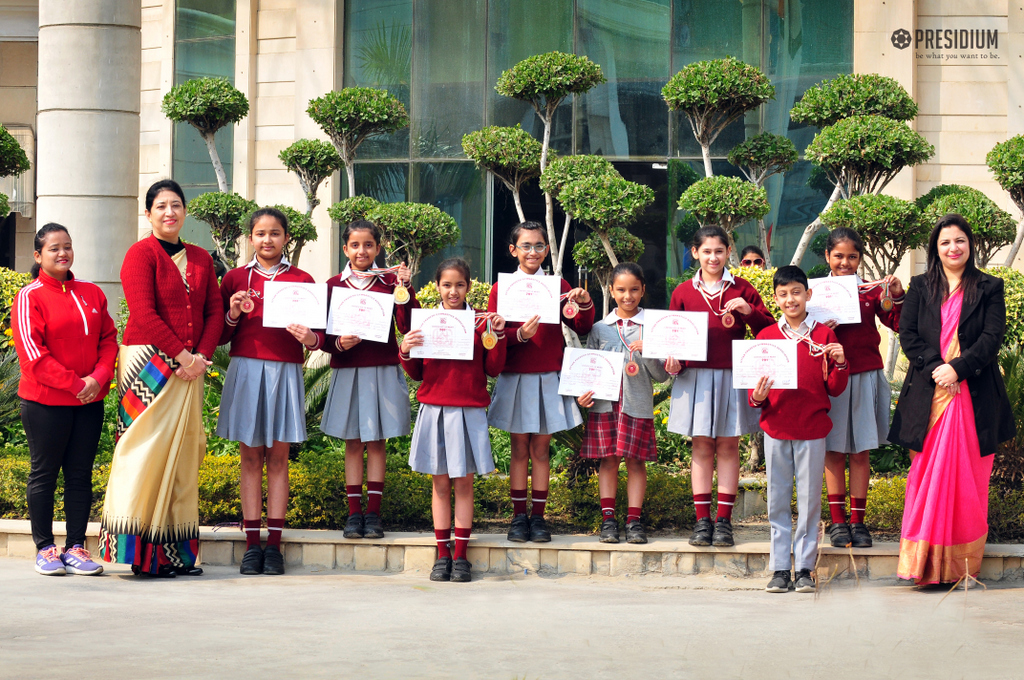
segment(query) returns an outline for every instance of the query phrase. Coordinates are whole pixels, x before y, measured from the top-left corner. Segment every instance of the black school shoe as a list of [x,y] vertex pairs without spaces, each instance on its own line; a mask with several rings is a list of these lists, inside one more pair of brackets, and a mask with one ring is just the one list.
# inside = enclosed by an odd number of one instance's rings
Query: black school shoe
[[451,567],[450,582],[471,582],[471,564],[466,558],[459,558],[453,562]]
[[429,580],[437,582],[445,582],[450,581],[453,567],[453,560],[449,557],[443,557],[436,560],[430,573]]
[[786,593],[792,588],[792,582],[789,570],[776,570],[772,578],[766,588],[766,592],[771,593]]
[[375,513],[366,513],[363,517],[363,538],[370,539],[377,539],[385,537],[381,519],[379,515]]
[[240,569],[240,574],[245,575],[255,575],[262,574],[264,570],[264,551],[260,546],[255,545],[248,548],[245,553],[241,562]]
[[632,544],[646,544],[648,541],[646,533],[642,524],[639,520],[634,520],[626,524],[626,542]]
[[176,575],[187,576],[199,576],[203,574],[203,569],[195,566],[185,566],[183,567],[172,567],[173,570]]
[[551,542],[551,534],[546,525],[545,517],[534,514],[529,521],[530,531],[529,536],[529,540],[533,542]]
[[353,514],[349,516],[343,531],[344,538],[349,539],[360,539],[364,537],[364,519],[362,514]]
[[815,592],[816,586],[810,569],[802,569],[796,572],[795,591],[799,593],[811,593]]
[[531,526],[530,521],[526,514],[516,514],[512,520],[507,536],[508,541],[521,543],[529,541],[531,537]]
[[852,538],[850,528],[851,526],[844,522],[842,523],[834,523],[829,527],[828,532],[830,537],[831,545],[837,548],[845,548],[852,545]]
[[712,542],[713,528],[710,518],[701,518],[695,525],[691,536],[689,540],[689,544],[695,546],[710,546]]
[[863,523],[854,523],[849,525],[852,537],[851,542],[853,548],[869,548],[873,546],[873,541],[869,531]]
[[264,552],[264,562],[263,573],[267,575],[283,575],[285,572],[284,558],[280,550],[277,546],[267,546]]
[[602,522],[599,542],[604,543],[619,543],[619,532],[617,520],[613,518],[609,518]]
[[718,518],[715,523],[711,544],[716,547],[729,547],[734,546],[733,528],[730,520],[726,518]]

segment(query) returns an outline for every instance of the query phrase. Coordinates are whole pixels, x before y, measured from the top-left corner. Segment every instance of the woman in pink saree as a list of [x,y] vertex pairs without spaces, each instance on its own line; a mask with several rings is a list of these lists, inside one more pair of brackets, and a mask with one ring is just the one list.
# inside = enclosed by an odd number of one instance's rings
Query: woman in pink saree
[[988,529],[988,493],[994,453],[999,443],[1015,436],[1015,424],[996,359],[1005,333],[1005,307],[1003,281],[979,271],[975,263],[974,236],[962,216],[950,213],[940,219],[929,237],[927,274],[912,278],[901,320],[900,341],[910,363],[888,439],[921,453],[915,454],[908,477],[897,575],[921,585],[956,582],[966,574],[976,576],[980,571]]

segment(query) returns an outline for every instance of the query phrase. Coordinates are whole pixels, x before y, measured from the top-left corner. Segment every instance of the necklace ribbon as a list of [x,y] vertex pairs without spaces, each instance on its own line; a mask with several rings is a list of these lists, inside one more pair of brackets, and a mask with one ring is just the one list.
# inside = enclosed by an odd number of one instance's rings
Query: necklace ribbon
[[[251,299],[258,296],[258,291],[255,291],[252,287],[252,275],[253,271],[259,265],[255,265],[249,268],[247,280],[247,286],[246,295]],[[273,282],[276,278],[276,277],[284,268],[279,262],[275,267],[275,269],[269,278],[269,282]]]
[[[633,360],[634,351],[629,348],[630,343],[626,340],[624,331],[626,320],[619,321],[615,324],[617,332],[621,342],[627,351],[628,353],[628,359],[631,363]],[[643,326],[640,325],[640,339],[642,342],[643,330]]]
[[811,356],[823,356],[826,350],[825,346],[812,340],[809,335],[805,335],[793,330],[790,326],[786,325],[783,329],[784,334],[790,338],[807,344],[809,348],[809,352]]

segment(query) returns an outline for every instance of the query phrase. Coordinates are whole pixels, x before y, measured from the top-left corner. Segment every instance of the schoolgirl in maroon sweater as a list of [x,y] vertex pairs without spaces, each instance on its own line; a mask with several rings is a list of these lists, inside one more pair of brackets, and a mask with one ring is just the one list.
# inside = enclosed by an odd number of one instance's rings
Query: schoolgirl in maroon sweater
[[[668,430],[692,438],[691,472],[697,521],[689,542],[696,546],[733,546],[731,515],[737,492],[739,475],[739,436],[758,431],[757,414],[747,403],[745,391],[732,389],[732,341],[744,338],[748,326],[755,335],[774,322],[756,289],[747,280],[732,275],[727,267],[730,251],[728,236],[719,226],[707,226],[697,230],[691,252],[701,265],[694,278],[677,286],[670,300],[670,310],[708,313],[708,354],[705,362],[686,362],[684,371],[673,383]],[[718,504],[714,526],[710,514],[712,483],[717,460]]]
[[[332,377],[320,428],[325,434],[345,440],[346,491],[349,505],[349,515],[344,531],[345,538],[379,538],[385,536],[380,516],[385,474],[385,444],[387,439],[409,434],[411,417],[406,379],[399,362],[395,326],[401,334],[409,331],[410,310],[419,306],[409,282],[411,275],[406,264],[380,271],[373,266],[380,252],[380,230],[369,221],[359,220],[349,224],[342,233],[343,250],[349,261],[342,273],[328,280],[329,293],[332,297],[339,288],[394,295],[393,323],[386,342],[362,341],[357,335],[327,336],[325,349],[331,354]],[[366,476],[367,502],[365,516],[362,506],[364,448],[366,452]]]
[[[488,416],[490,426],[509,432],[511,441],[510,494],[513,505],[513,517],[507,539],[516,542],[548,542],[551,536],[544,519],[550,473],[549,447],[552,433],[574,428],[584,422],[573,398],[557,394],[565,340],[559,324],[540,324],[538,315],[524,323],[509,323],[507,329],[509,348],[505,368],[494,386]],[[514,276],[542,276],[541,266],[548,254],[547,232],[538,222],[523,222],[512,228],[508,252],[520,263]],[[572,289],[567,281],[560,279],[562,321],[580,335],[589,334],[594,322],[594,304],[588,292],[581,288]],[[494,284],[490,292],[488,312],[496,312],[498,305],[498,285]],[[527,482],[532,461],[531,517],[527,517]]]
[[[418,329],[406,333],[401,344],[401,362],[411,378],[422,382],[417,394],[420,405],[410,451],[410,467],[415,471],[433,476],[432,512],[438,555],[429,580],[467,582],[471,580],[471,568],[466,556],[473,520],[473,475],[490,473],[495,467],[490,446],[486,409],[491,400],[487,390],[487,378],[500,375],[506,360],[505,321],[493,312],[477,312],[472,360],[411,358],[411,349],[424,343],[424,333]],[[465,301],[470,287],[471,276],[468,264],[459,257],[442,261],[435,274],[443,309],[460,310],[469,308]],[[453,555],[449,546],[451,535],[451,496],[453,487],[455,495],[455,550]]]
[[[283,328],[266,328],[263,324],[265,283],[272,282],[315,283],[311,275],[290,265],[282,252],[289,238],[287,217],[276,208],[263,208],[253,213],[248,224],[249,237],[255,253],[252,261],[227,273],[222,280],[221,293],[225,314],[225,324],[219,344],[231,343],[231,360],[223,388],[217,428],[217,436],[239,442],[241,463],[240,482],[243,522],[247,546],[240,568],[240,574],[284,574],[284,562],[280,546],[289,494],[288,459],[290,444],[306,440],[304,383],[302,368],[305,349],[313,351],[322,347],[324,335],[297,324]],[[268,542],[264,552],[260,539],[264,467],[266,468]]]
[[[832,526],[828,529],[833,547],[872,547],[873,541],[864,521],[870,472],[870,451],[886,443],[890,417],[890,386],[883,369],[884,365],[880,350],[881,338],[875,319],[897,333],[905,294],[901,282],[893,275],[879,281],[864,283],[858,279],[861,319],[856,325],[828,323],[843,346],[850,366],[849,388],[840,395],[832,398],[831,418],[833,427],[827,438],[826,469],[825,475]],[[863,258],[863,241],[858,233],[848,228],[837,228],[829,234],[826,244],[826,260],[833,276],[856,275]],[[846,517],[846,476],[847,460],[849,464],[850,490],[850,518]]]

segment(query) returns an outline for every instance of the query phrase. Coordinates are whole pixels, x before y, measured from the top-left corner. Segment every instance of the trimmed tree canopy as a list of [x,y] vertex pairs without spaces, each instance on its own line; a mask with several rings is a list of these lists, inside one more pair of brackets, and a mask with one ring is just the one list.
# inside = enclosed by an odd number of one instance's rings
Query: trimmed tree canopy
[[564,186],[558,196],[564,210],[574,218],[585,223],[596,231],[605,231],[616,226],[624,226],[633,223],[654,199],[654,192],[649,187],[626,180],[616,173],[583,177]]
[[354,196],[335,203],[328,209],[328,213],[332,220],[343,227],[352,222],[358,220],[367,219],[367,215],[376,209],[381,205],[377,200],[367,196]]
[[1000,207],[981,191],[974,188],[960,185],[939,185],[918,200],[917,204],[922,211],[922,215],[925,225],[933,225],[946,213],[957,213],[964,217],[970,226],[975,237],[977,263],[980,268],[986,266],[998,249],[1013,242],[1017,229],[1017,224],[1011,215]]
[[503,72],[498,79],[495,89],[501,95],[529,102],[537,109],[556,108],[562,99],[571,94],[581,94],[606,80],[599,66],[585,56],[553,51],[524,59],[510,69]]
[[1009,193],[1011,198],[1018,208],[1024,212],[1024,135],[1018,135],[1008,140],[995,145],[987,154],[986,161],[989,168],[1002,188]]
[[224,265],[230,268],[235,266],[238,257],[237,248],[237,240],[243,233],[243,218],[258,208],[257,204],[235,193],[210,192],[200,195],[188,202],[187,209],[189,215],[209,225],[217,254]]
[[491,172],[511,190],[517,191],[524,182],[540,174],[541,143],[517,124],[515,127],[492,126],[464,135],[462,139],[462,148],[467,157],[475,161],[477,166]]
[[586,177],[599,176],[608,174],[621,177],[610,161],[601,156],[591,155],[574,155],[555,158],[541,176],[539,184],[542,190],[550,194],[557,199],[563,187],[570,183]]
[[741,169],[748,180],[760,186],[772,175],[789,171],[798,159],[798,153],[792,141],[786,137],[765,132],[748,139],[734,147],[728,155],[729,163]]
[[204,135],[213,134],[226,125],[237,123],[248,114],[249,104],[244,94],[237,89],[225,78],[206,77],[190,80],[172,88],[163,98],[162,111],[171,121],[188,123]]
[[333,142],[342,159],[347,163],[358,147],[367,137],[394,132],[409,125],[409,117],[403,104],[385,90],[365,87],[350,87],[329,92],[321,97],[310,100],[307,110],[308,115],[318,124]]
[[25,152],[17,141],[4,126],[0,124],[0,177],[17,176],[30,169],[30,162]]
[[904,123],[876,115],[848,117],[820,131],[805,151],[806,157],[819,165],[834,184],[839,184],[847,198],[853,195],[879,192],[905,167],[919,164],[929,159],[934,153],[934,147]]
[[830,80],[826,80],[806,90],[800,101],[795,104],[790,113],[793,122],[811,125],[821,128],[831,125],[842,119],[862,115],[877,115],[899,121],[910,121],[918,115],[918,106],[902,86],[895,79],[875,74],[842,74]]
[[693,214],[702,225],[719,225],[730,235],[735,227],[751,219],[758,219],[767,214],[770,208],[766,190],[742,179],[734,177],[717,176],[704,178],[691,185],[679,198],[678,207]]
[[925,243],[930,228],[922,221],[920,211],[914,203],[889,196],[868,194],[838,201],[827,211],[821,214],[822,222],[830,229],[845,227],[857,231],[863,238],[865,245],[865,259],[870,265],[872,276],[881,277],[894,273],[907,252]]
[[[289,242],[284,246],[284,253],[291,263],[297,266],[296,247],[301,254],[301,248],[305,243],[317,240],[317,230],[307,215],[287,205],[279,204],[271,206],[260,206],[264,207],[272,207],[284,213],[288,221]],[[248,212],[240,219],[239,224],[243,234],[247,234],[248,227],[252,214],[257,210],[255,209]]]
[[[585,239],[576,243],[573,249],[573,258],[578,266],[584,267],[595,274],[602,282],[611,272],[613,268],[598,234],[593,233]],[[645,248],[642,240],[630,233],[627,229],[620,227],[613,227],[607,233],[617,258],[621,262],[635,262],[643,255]]]
[[332,144],[322,140],[310,139],[300,139],[281,151],[278,157],[288,170],[298,176],[301,187],[306,195],[308,211],[311,212],[320,202],[316,195],[320,184],[332,174],[344,166],[339,154]]
[[387,261],[391,266],[405,260],[413,274],[417,274],[424,258],[458,242],[461,233],[455,219],[438,208],[430,204],[401,202],[380,204],[366,218],[377,225],[382,231],[382,245],[387,253]]
[[8,197],[4,194],[0,192],[0,219],[6,218],[10,211],[9,206]]

